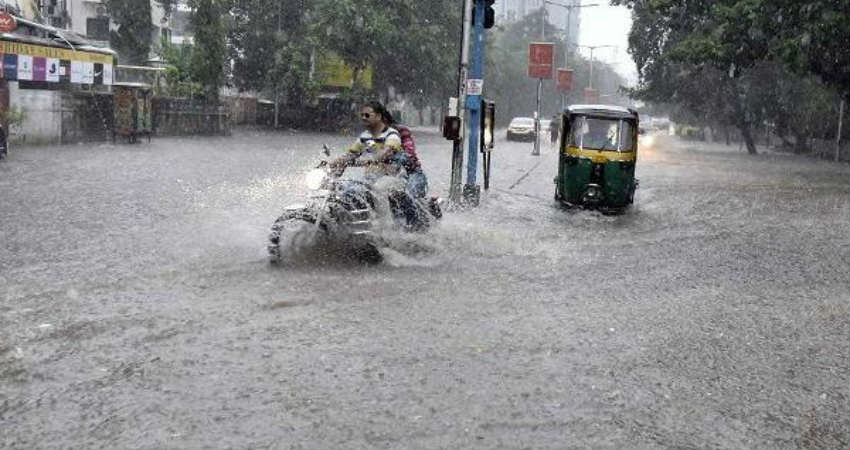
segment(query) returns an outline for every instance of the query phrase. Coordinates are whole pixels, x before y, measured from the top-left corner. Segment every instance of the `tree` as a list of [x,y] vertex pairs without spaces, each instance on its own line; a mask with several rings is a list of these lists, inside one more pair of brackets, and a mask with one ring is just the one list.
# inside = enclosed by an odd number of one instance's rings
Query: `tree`
[[192,53],[192,64],[193,80],[198,82],[202,87],[204,97],[211,100],[217,100],[225,75],[225,62],[227,54],[226,39],[226,31],[224,19],[229,11],[228,0],[189,0],[188,5],[192,10],[190,21],[194,38],[194,47]]
[[808,73],[818,76],[823,82],[839,91],[846,100],[850,101],[850,48],[847,44],[850,40],[850,2],[822,0],[814,1],[786,0],[760,1],[759,24],[765,36],[770,37],[770,55],[783,61],[798,73]]
[[394,2],[379,0],[319,0],[314,10],[322,12],[313,16],[313,33],[320,49],[332,51],[354,70],[355,84],[367,67],[374,68],[376,88],[385,94],[392,86],[398,93],[411,95],[418,103],[441,103],[456,82],[457,37],[460,32],[460,8],[455,0],[436,0],[429,2],[410,0],[398,0]]
[[148,59],[151,46],[151,39],[153,28],[151,17],[151,7],[150,2],[134,0],[102,0],[112,19],[118,26],[117,30],[110,31],[110,44],[118,53],[120,58],[124,64],[143,65]]
[[310,33],[308,17],[311,11],[311,2],[304,0],[235,0],[231,12],[233,21],[229,31],[230,53],[233,63],[233,82],[239,89],[263,92],[275,99],[275,121],[278,117],[277,110],[282,99],[293,99],[298,103],[309,99],[315,90],[315,84],[310,76],[311,66],[311,54],[316,42]]

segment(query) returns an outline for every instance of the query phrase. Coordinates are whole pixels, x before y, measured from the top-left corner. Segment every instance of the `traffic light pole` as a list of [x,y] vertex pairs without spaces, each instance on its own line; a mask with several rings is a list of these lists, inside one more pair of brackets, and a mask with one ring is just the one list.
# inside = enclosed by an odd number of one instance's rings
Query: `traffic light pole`
[[458,100],[457,109],[462,111],[450,112],[450,114],[457,114],[460,119],[460,137],[453,142],[453,148],[452,167],[449,198],[453,204],[460,204],[462,200],[462,179],[463,151],[464,134],[465,130],[464,121],[464,115],[462,110],[465,106],[466,88],[468,72],[469,50],[469,38],[472,20],[473,0],[465,0],[463,7],[463,19],[461,35],[461,46],[458,77]]
[[468,129],[467,137],[468,141],[467,177],[463,192],[464,200],[471,205],[477,205],[480,194],[480,187],[476,183],[478,164],[478,155],[480,144],[479,140],[481,123],[481,97],[483,85],[484,39],[484,32],[485,12],[487,5],[486,0],[475,0],[473,37],[472,60],[467,89],[466,107],[469,112]]

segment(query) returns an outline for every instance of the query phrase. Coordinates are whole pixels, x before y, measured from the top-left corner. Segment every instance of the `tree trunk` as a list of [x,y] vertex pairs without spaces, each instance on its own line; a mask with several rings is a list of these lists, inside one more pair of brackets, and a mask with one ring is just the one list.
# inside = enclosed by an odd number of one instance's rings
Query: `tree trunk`
[[805,133],[800,133],[794,132],[795,137],[794,154],[803,154],[808,152],[807,137]]
[[736,127],[740,130],[749,154],[756,155],[757,151],[752,134],[751,125],[747,119],[735,79],[730,79],[729,83],[732,105],[734,110]]

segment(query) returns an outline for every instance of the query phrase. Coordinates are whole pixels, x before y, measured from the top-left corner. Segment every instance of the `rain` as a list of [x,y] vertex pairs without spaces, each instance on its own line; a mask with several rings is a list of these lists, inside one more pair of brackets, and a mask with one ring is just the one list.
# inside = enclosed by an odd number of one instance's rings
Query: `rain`
[[[824,33],[846,34],[842,19],[820,2],[753,2],[751,14],[739,14],[742,1],[721,1],[722,11],[681,2],[469,0],[469,11],[484,19],[492,7],[493,27],[469,19],[469,63],[461,61],[465,0],[386,4],[369,0],[211,0],[131,2],[105,1],[106,32],[67,2],[65,14],[28,2],[0,0],[0,29],[11,16],[16,28],[0,34],[4,52],[0,96],[4,148],[0,172],[0,448],[257,448],[302,449],[355,448],[593,449],[748,448],[838,449],[850,446],[850,153],[846,136],[847,65],[824,66],[813,58],[848,60],[848,51],[823,40]],[[379,101],[400,131],[409,128],[428,187],[423,197],[412,191],[410,158],[334,171],[347,154],[365,160],[407,142],[383,133],[386,119],[373,101]],[[21,60],[84,58],[54,81],[7,70],[10,54]],[[548,80],[528,77],[532,43],[553,43]],[[747,35],[734,50],[720,45],[707,56],[691,45],[705,33],[722,43]],[[584,117],[614,129],[609,147],[596,148]],[[691,17],[725,31],[652,27]],[[157,19],[144,31],[126,25],[137,13]],[[817,8],[823,23],[807,23],[797,7]],[[463,115],[463,137],[450,139],[452,115]],[[146,48],[120,37],[156,35]],[[459,79],[483,79],[482,95]],[[525,117],[533,124],[514,127],[511,119]],[[493,118],[477,101],[494,102]],[[586,195],[596,182],[603,199]],[[570,70],[568,87],[557,69]]]

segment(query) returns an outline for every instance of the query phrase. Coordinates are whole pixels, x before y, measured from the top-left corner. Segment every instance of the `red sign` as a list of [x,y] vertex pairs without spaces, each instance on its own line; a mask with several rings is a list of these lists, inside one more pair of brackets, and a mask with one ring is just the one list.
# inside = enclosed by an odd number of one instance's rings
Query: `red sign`
[[559,90],[563,90],[567,91],[572,89],[573,73],[573,69],[558,69],[557,74],[557,87]]
[[534,78],[547,79],[551,79],[554,65],[554,43],[530,43],[528,55],[528,76]]
[[599,101],[599,95],[596,89],[589,88],[585,88],[584,95],[586,104],[597,104]]
[[17,26],[15,18],[11,15],[5,12],[0,12],[0,32],[11,32],[15,30]]

